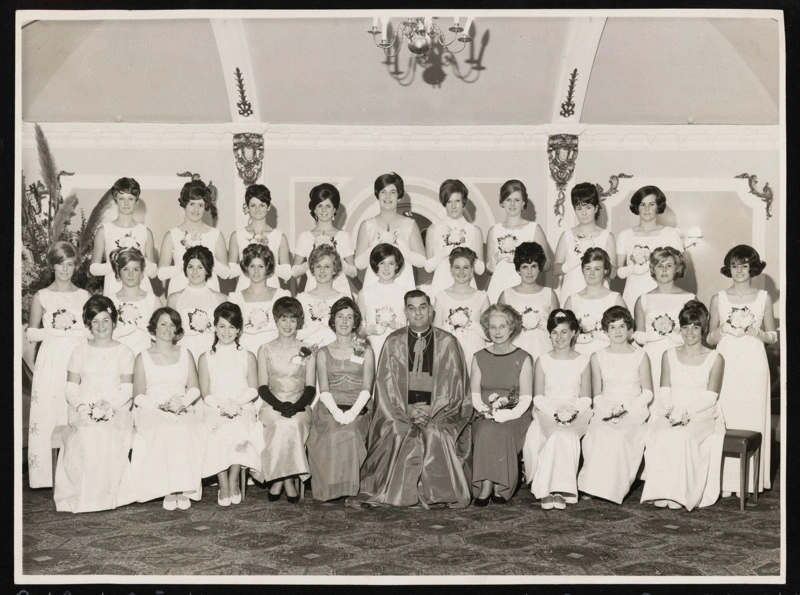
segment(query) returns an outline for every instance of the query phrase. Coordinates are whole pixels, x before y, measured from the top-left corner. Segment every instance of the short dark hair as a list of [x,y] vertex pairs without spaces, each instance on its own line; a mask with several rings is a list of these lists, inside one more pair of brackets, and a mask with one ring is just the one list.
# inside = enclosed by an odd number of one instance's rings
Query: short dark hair
[[201,245],[196,245],[188,248],[183,256],[183,271],[185,275],[189,262],[193,259],[199,260],[205,269],[206,279],[210,278],[212,274],[214,263],[214,255],[209,249]]
[[312,217],[316,220],[315,209],[318,205],[326,200],[330,200],[334,208],[334,213],[339,208],[341,200],[339,190],[333,184],[327,183],[322,183],[313,187],[309,194],[310,199],[309,204],[309,209]]
[[439,192],[439,198],[440,202],[444,207],[446,205],[452,195],[456,193],[460,193],[462,198],[463,205],[466,206],[468,199],[468,190],[462,181],[455,179],[447,179],[440,185]]
[[344,296],[346,297],[339,298],[331,307],[328,325],[335,333],[335,317],[339,312],[349,308],[352,309],[354,316],[354,322],[353,333],[357,333],[362,321],[362,315],[355,301],[350,297]]
[[399,275],[404,266],[404,258],[402,253],[397,246],[392,244],[382,243],[375,246],[370,253],[370,267],[373,272],[377,274],[379,264],[385,259],[390,256],[394,256],[396,264],[396,274]]
[[189,202],[195,200],[203,200],[205,209],[211,212],[212,217],[217,218],[217,210],[212,192],[210,188],[205,183],[199,180],[192,180],[184,184],[179,195],[179,204],[181,208],[186,208]]
[[573,311],[560,308],[556,308],[551,311],[548,317],[547,324],[547,329],[550,334],[560,323],[565,323],[576,333],[580,333],[580,325]]
[[517,191],[520,191],[523,201],[523,209],[527,208],[529,200],[526,188],[523,182],[516,179],[512,179],[505,182],[501,187],[499,197],[499,201],[501,205],[512,194]]
[[676,271],[675,278],[681,278],[684,276],[686,267],[683,253],[670,246],[658,247],[653,249],[650,255],[649,265],[651,276],[655,279],[655,268],[659,263],[668,258],[672,258],[675,264]]
[[604,277],[609,277],[611,270],[611,261],[609,255],[603,248],[595,247],[591,247],[585,251],[581,259],[581,267],[582,267],[591,262],[596,261],[603,262],[604,266]]
[[117,248],[111,251],[109,255],[109,260],[113,270],[117,279],[120,279],[120,271],[130,262],[138,262],[144,273],[145,262],[145,258],[141,252],[135,247],[131,247],[127,248]]
[[414,289],[409,291],[404,294],[404,307],[408,307],[408,300],[410,299],[424,297],[430,307],[431,303],[430,296],[425,292],[419,289]]
[[273,318],[276,323],[281,318],[285,316],[293,318],[297,321],[297,329],[302,328],[304,320],[304,313],[302,305],[300,301],[293,297],[287,296],[283,296],[274,302],[272,310]]
[[518,273],[522,264],[527,264],[536,263],[539,268],[541,274],[546,263],[546,256],[544,250],[540,244],[536,242],[522,242],[515,248],[513,261],[515,269]]
[[76,269],[79,264],[77,250],[70,242],[62,241],[58,241],[53,243],[48,247],[46,255],[46,260],[49,266],[52,268],[61,263],[68,258],[73,258],[76,262]]
[[685,303],[679,314],[679,323],[680,327],[696,324],[700,326],[704,336],[708,331],[710,316],[706,306],[698,300],[694,299]]
[[662,214],[666,208],[666,197],[662,191],[657,187],[648,185],[640,188],[631,196],[629,207],[632,213],[638,215],[641,202],[643,199],[650,195],[655,196],[657,209],[657,214]]
[[167,315],[175,328],[175,335],[173,341],[173,343],[179,339],[183,335],[184,331],[180,314],[171,307],[165,306],[155,310],[151,316],[147,326],[148,332],[155,337],[158,321],[162,315]]
[[622,320],[626,325],[628,329],[635,330],[635,322],[633,317],[627,308],[619,305],[614,305],[607,309],[603,314],[601,321],[601,327],[604,332],[608,332],[610,324]]
[[120,193],[126,193],[132,195],[138,199],[140,196],[140,185],[134,178],[122,177],[115,181],[111,189],[115,198]]
[[396,187],[398,194],[398,198],[403,198],[405,194],[404,189],[404,183],[402,178],[394,172],[389,172],[391,173],[382,174],[375,179],[374,186],[374,192],[376,199],[379,197],[379,193],[385,188],[390,185],[394,185]]
[[594,184],[587,182],[576,184],[571,190],[571,202],[574,209],[581,204],[587,204],[596,207],[595,220],[598,220],[602,206],[597,188]]
[[91,322],[98,314],[105,311],[110,315],[113,324],[116,326],[118,318],[118,312],[112,300],[106,296],[100,295],[93,295],[84,303],[82,318],[84,323],[87,328],[91,328]]
[[247,275],[247,269],[254,259],[261,259],[265,265],[267,278],[273,275],[275,267],[275,259],[273,254],[268,246],[258,243],[254,243],[244,247],[242,258],[239,263],[239,265],[244,274]]
[[474,250],[468,247],[464,246],[457,246],[453,248],[448,257],[449,262],[451,267],[457,258],[465,258],[469,260],[471,265],[475,265],[474,264],[478,257]]
[[330,244],[322,244],[311,250],[308,256],[308,261],[309,269],[313,275],[313,269],[319,261],[326,257],[330,257],[332,261],[334,270],[334,278],[338,276],[341,272],[343,267],[341,257],[335,247]]
[[727,253],[724,259],[724,266],[720,269],[722,274],[727,277],[731,277],[730,265],[741,264],[749,264],[750,277],[758,276],[766,266],[766,262],[762,261],[757,251],[749,245],[740,244],[730,249]]
[[269,207],[271,204],[271,194],[268,188],[262,184],[252,184],[246,188],[245,195],[245,206],[247,206],[252,198],[256,198]]

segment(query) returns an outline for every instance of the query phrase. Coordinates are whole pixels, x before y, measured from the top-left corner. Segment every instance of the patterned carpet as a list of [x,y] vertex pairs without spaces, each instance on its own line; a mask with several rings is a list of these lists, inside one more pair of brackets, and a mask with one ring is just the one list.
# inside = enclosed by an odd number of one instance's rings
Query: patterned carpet
[[164,512],[159,501],[131,505],[115,511],[75,515],[55,512],[51,490],[23,490],[23,572],[27,575],[67,574],[150,575],[535,575],[734,576],[779,574],[780,542],[780,488],[777,483],[742,514],[736,497],[720,500],[716,505],[688,513],[639,504],[640,483],[621,506],[598,500],[581,501],[563,511],[543,511],[528,490],[520,491],[508,504],[458,510],[389,509],[353,510],[341,502],[319,503],[308,497],[298,505],[267,501],[265,489],[250,486],[245,503],[225,509],[215,505],[216,487],[206,486],[202,500],[187,511]]

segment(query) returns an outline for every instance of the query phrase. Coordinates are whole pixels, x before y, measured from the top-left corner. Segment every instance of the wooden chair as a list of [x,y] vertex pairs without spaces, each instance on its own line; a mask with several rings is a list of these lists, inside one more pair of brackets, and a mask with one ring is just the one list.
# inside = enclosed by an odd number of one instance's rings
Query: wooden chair
[[722,457],[738,456],[740,461],[740,486],[739,490],[740,500],[740,511],[744,511],[747,494],[748,465],[750,456],[754,456],[753,505],[757,504],[760,473],[760,453],[762,441],[762,433],[746,430],[728,429],[724,439]]

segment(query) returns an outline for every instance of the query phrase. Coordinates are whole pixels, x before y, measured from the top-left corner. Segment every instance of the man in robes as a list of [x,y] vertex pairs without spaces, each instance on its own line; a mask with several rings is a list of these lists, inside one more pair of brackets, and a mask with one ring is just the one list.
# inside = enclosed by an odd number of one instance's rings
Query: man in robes
[[405,310],[408,326],[391,333],[387,338],[378,362],[373,410],[368,437],[368,454],[361,468],[361,480],[358,501],[369,505],[466,507],[469,503],[471,494],[471,425],[472,407],[467,363],[457,339],[448,332],[431,326],[433,311],[428,295],[419,289],[404,294]]

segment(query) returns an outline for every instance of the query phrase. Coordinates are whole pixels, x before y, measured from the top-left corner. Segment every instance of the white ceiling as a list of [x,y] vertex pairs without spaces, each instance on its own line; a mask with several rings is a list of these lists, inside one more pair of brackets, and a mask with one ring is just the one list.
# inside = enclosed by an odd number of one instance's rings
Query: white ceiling
[[[571,18],[519,16],[475,18],[473,56],[481,55],[482,69],[476,81],[468,84],[448,73],[438,88],[426,83],[420,71],[406,87],[391,79],[384,56],[367,33],[371,19],[326,16],[321,18],[245,18],[244,29],[254,80],[243,81],[264,122],[279,123],[366,125],[472,125],[537,124],[550,122],[554,106],[565,100],[566,89],[558,89]],[[224,73],[210,19],[164,20],[35,21],[22,28],[22,115],[26,122],[231,122],[232,114],[227,87],[234,73]],[[779,69],[778,22],[767,18],[631,18],[610,16],[605,23],[590,75],[579,73],[589,83],[580,121],[591,124],[685,124],[691,118],[695,124],[778,124]],[[463,73],[468,71],[469,48],[456,56]],[[404,47],[398,65],[404,71],[409,53]]]

